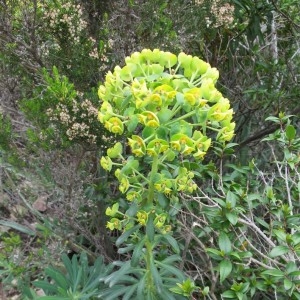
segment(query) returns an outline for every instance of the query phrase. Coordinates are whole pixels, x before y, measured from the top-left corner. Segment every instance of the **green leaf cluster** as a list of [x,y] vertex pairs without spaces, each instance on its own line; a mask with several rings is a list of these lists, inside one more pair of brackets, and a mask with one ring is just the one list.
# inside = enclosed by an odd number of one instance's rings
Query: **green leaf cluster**
[[79,255],[81,256],[73,255],[72,260],[64,253],[61,258],[63,263],[64,270],[65,272],[55,267],[47,267],[45,270],[46,279],[33,282],[34,286],[40,288],[45,292],[47,296],[43,296],[36,298],[41,300],[54,299],[80,299],[84,300],[91,299],[96,299],[99,293],[104,286],[102,282],[104,277],[110,272],[111,268],[104,265],[103,259],[100,257],[90,266],[87,255],[83,252]]

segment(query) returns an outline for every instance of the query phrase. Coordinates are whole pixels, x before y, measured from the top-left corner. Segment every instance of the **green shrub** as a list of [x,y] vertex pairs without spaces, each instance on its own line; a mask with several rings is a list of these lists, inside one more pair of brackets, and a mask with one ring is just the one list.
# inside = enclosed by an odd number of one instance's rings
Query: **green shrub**
[[280,128],[263,141],[265,151],[269,154],[270,160],[265,169],[258,168],[254,160],[250,161],[249,166],[240,166],[236,163],[221,163],[219,172],[211,168],[206,170],[198,180],[199,189],[197,197],[185,197],[185,213],[180,220],[185,235],[186,251],[185,263],[189,271],[195,264],[201,265],[198,271],[190,271],[195,277],[199,276],[210,285],[210,295],[217,297],[222,294],[223,299],[255,299],[259,297],[266,299],[281,299],[288,296],[292,299],[299,299],[299,277],[300,273],[299,268],[300,241],[299,224],[299,164],[300,140],[297,136],[296,128],[292,123],[292,118],[281,113],[279,117],[271,117],[266,120],[280,124]]
[[53,72],[51,76],[45,69],[43,73],[44,85],[37,87],[34,93],[34,97],[22,101],[22,108],[28,119],[32,121],[36,127],[35,129],[28,128],[28,138],[36,146],[41,145],[46,149],[61,147],[64,148],[69,147],[74,144],[80,144],[89,149],[95,149],[95,146],[105,148],[109,145],[111,137],[101,124],[97,121],[98,109],[98,102],[96,92],[92,91],[84,93],[78,92],[66,76],[60,75],[57,68],[53,66]]

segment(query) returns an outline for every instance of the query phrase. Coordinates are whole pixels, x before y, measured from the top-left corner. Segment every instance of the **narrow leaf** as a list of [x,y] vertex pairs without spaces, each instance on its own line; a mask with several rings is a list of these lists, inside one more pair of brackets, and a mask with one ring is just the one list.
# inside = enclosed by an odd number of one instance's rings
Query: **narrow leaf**
[[136,267],[143,256],[143,252],[142,252],[144,244],[145,244],[145,239],[143,239],[135,246],[131,259],[131,266]]
[[129,236],[139,229],[141,225],[137,225],[133,227],[124,232],[116,241],[116,243],[115,243],[118,248],[123,242],[125,242],[128,238]]
[[111,300],[119,299],[119,295],[120,296],[126,293],[126,292],[130,287],[125,286],[121,285],[116,285],[112,287],[109,287],[111,288],[105,290],[101,292],[99,296],[102,298],[100,299]]
[[148,220],[146,226],[146,233],[148,238],[151,243],[152,241],[153,243],[155,230],[153,220],[153,216],[150,214],[148,218]]
[[163,262],[156,261],[156,263],[161,269],[161,275],[163,276],[167,273],[174,275],[178,278],[179,281],[184,281],[184,275],[181,270],[177,267],[170,265],[162,263]]
[[0,220],[0,225],[1,225],[12,228],[16,230],[32,236],[36,235],[34,234],[36,233],[32,230],[22,225],[15,222],[11,221]]
[[124,263],[122,267],[118,270],[112,273],[107,277],[106,278],[104,282],[106,283],[104,284],[109,284],[109,287],[111,287],[115,285],[121,281],[122,281],[124,275],[128,273],[131,268],[130,263],[130,261],[126,261],[128,262]]
[[178,255],[172,255],[167,257],[162,261],[161,261],[162,263],[167,264],[174,264],[175,262],[179,262],[183,259]]
[[69,297],[53,296],[40,296],[42,297],[37,297],[36,300],[67,300],[71,299]]
[[137,288],[137,295],[136,299],[144,299],[144,293],[146,280],[147,272],[141,279]]
[[176,240],[170,235],[169,234],[165,234],[164,236],[163,234],[163,239],[165,239],[170,245],[175,253],[178,254],[180,251],[179,246]]
[[118,251],[119,254],[123,254],[131,252],[135,247],[137,245],[131,244],[129,244],[129,245],[123,248],[119,248]]
[[56,270],[51,267],[45,269],[45,273],[54,280],[56,284],[60,287],[65,290],[68,290],[69,286],[69,284],[66,278],[62,273],[57,270]]
[[[167,290],[165,289],[164,288],[161,292],[161,299],[168,300],[177,300],[178,298],[179,297],[174,297],[174,295]],[[182,298],[185,299],[187,298]]]
[[162,288],[163,284],[162,283],[162,279],[155,265],[153,260],[151,260],[150,265],[150,271],[154,281],[157,291],[160,292]]
[[64,253],[63,255],[62,253],[61,260],[62,260],[72,282],[73,281],[74,281],[76,276],[74,276],[71,262],[68,256]]
[[122,299],[123,300],[130,300],[134,298],[135,297],[132,297],[135,292],[136,291],[139,284],[138,282],[137,284],[135,284],[130,287],[128,287],[128,289],[124,295]]
[[43,289],[43,291],[47,292],[56,293],[58,289],[58,287],[49,283],[50,282],[42,281],[34,281],[32,284],[37,287]]

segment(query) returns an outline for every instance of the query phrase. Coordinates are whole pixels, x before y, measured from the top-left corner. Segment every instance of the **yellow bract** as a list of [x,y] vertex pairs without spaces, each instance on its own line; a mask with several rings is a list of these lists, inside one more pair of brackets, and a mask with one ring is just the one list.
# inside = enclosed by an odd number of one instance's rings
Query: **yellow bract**
[[140,114],[138,114],[138,116],[139,122],[146,126],[147,126],[151,127],[156,128],[160,126],[160,123],[158,118],[153,112],[149,111],[145,111]]
[[[113,165],[118,165],[115,175],[119,182],[119,190],[126,195],[127,201],[133,202],[134,213],[129,216],[125,212],[123,225],[118,219],[112,219],[106,226],[111,229],[121,229],[127,230],[137,223],[146,227],[150,214],[156,229],[161,233],[168,233],[172,226],[164,224],[168,221],[168,215],[164,214],[165,208],[179,201],[176,192],[193,193],[198,188],[193,178],[194,172],[189,168],[204,159],[214,140],[224,144],[233,138],[235,125],[232,121],[233,113],[228,99],[224,98],[221,92],[217,90],[215,84],[219,76],[219,71],[197,57],[181,53],[177,56],[171,53],[158,50],[145,49],[140,52],[136,52],[126,58],[124,67],[116,66],[113,72],[108,72],[105,79],[105,83],[99,87],[98,94],[102,102],[99,111],[98,118],[107,130],[115,134],[124,135],[129,147],[122,147],[121,141],[107,151],[108,156],[101,157],[101,164],[104,169],[111,171]],[[115,163],[110,160],[115,159],[119,161]]]
[[113,133],[118,134],[122,134],[124,130],[124,126],[121,120],[117,117],[112,117],[108,120],[104,122],[106,123],[104,125],[106,129]]
[[148,218],[148,213],[144,211],[139,211],[136,216],[137,216],[137,220],[139,223],[140,224],[144,226],[147,224]]
[[132,153],[136,156],[139,157],[144,156],[145,154],[145,150],[146,146],[144,141],[140,136],[134,135],[130,138],[128,138],[128,144],[131,148]]

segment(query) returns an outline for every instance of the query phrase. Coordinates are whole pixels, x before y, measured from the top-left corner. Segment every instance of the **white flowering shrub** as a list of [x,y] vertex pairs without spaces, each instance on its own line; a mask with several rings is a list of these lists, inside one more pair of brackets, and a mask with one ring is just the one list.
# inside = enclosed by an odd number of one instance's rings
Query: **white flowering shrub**
[[61,3],[57,2],[51,7],[46,3],[40,5],[42,5],[41,9],[45,11],[43,19],[49,27],[48,26],[49,30],[56,32],[56,38],[64,40],[69,40],[73,43],[80,43],[80,35],[83,35],[87,27],[87,23],[83,17],[83,12],[82,8],[80,4],[74,4],[70,2]]
[[227,28],[232,26],[234,22],[234,14],[235,6],[225,1],[221,0],[206,1],[204,0],[196,0],[195,5],[197,8],[201,8],[206,7],[208,12],[205,17],[206,25],[208,27],[212,28],[216,28],[220,27]]
[[37,91],[34,97],[23,102],[22,106],[25,113],[41,130],[37,135],[34,130],[29,130],[29,136],[35,143],[43,145],[45,148],[62,147],[67,147],[75,143],[79,143],[92,148],[96,145],[105,148],[109,145],[109,141],[111,136],[101,124],[97,121],[98,111],[98,102],[96,92],[84,93],[75,90],[74,85],[70,83],[67,77],[59,75],[57,68],[54,67],[52,77],[45,70],[44,77],[46,84],[46,88]]
[[62,0],[64,1],[46,2],[40,3],[41,22],[43,23],[40,34],[42,37],[40,51],[41,57],[45,64],[51,66],[55,65],[62,72],[78,87],[85,89],[87,85],[91,85],[95,86],[102,78],[102,73],[108,69],[109,65],[109,53],[113,42],[108,43],[107,31],[103,28],[99,22],[97,29],[93,29],[91,24],[92,20],[86,10],[86,4],[78,4],[78,2],[71,0]]

